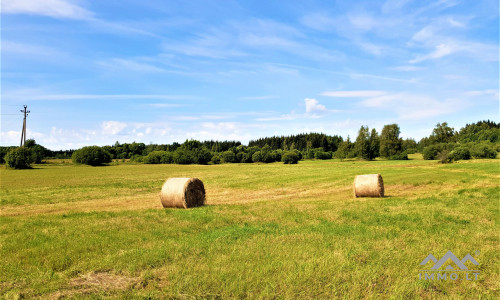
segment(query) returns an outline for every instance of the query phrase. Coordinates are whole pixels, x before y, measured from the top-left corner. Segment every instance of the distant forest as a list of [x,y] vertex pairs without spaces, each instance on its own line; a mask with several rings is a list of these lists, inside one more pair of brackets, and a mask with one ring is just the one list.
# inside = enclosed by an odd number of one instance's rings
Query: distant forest
[[[345,139],[338,135],[329,135],[322,133],[306,133],[294,135],[266,137],[249,141],[249,145],[243,145],[238,141],[207,141],[187,140],[183,143],[162,144],[122,143],[117,142],[113,145],[98,147],[85,147],[81,149],[53,151],[39,145],[33,140],[27,140],[24,148],[28,149],[34,163],[41,163],[44,159],[55,158],[65,159],[72,158],[76,162],[82,160],[85,155],[97,155],[91,151],[99,151],[100,155],[104,155],[105,162],[115,159],[129,159],[136,162],[147,163],[207,164],[230,163],[241,163],[285,161],[291,157],[292,164],[301,159],[327,159],[336,158],[341,159],[356,158],[370,160],[380,157],[388,159],[401,160],[408,159],[408,155],[417,152],[422,153],[425,159],[438,159],[443,162],[474,158],[495,158],[500,150],[500,123],[488,120],[469,124],[457,131],[445,122],[436,124],[431,135],[418,141],[400,138],[400,127],[396,124],[385,125],[380,133],[362,125],[355,140]],[[5,164],[5,155],[18,147],[0,147],[0,161]]]

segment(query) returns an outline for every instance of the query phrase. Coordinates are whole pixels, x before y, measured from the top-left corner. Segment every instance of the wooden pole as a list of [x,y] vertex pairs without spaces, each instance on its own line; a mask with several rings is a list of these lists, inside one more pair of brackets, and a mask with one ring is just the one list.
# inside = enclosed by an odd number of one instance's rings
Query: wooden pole
[[21,142],[20,146],[23,146],[25,144],[26,140],[26,119],[30,111],[27,110],[27,105],[23,105],[24,109],[20,111],[23,113],[24,113],[23,124],[21,140]]

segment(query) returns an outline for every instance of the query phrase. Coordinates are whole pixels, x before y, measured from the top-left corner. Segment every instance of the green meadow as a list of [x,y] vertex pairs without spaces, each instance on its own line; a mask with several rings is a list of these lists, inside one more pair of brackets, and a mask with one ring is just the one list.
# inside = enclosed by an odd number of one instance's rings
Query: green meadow
[[[118,162],[106,167],[74,165],[66,161],[50,161],[28,170],[11,170],[1,166],[0,271],[0,298],[10,299],[29,298],[115,298],[182,298],[418,298],[475,298],[498,299],[500,287],[499,214],[499,160],[474,160],[445,164],[423,160],[416,154],[408,161],[300,161],[298,165],[270,164],[171,165],[149,165]],[[162,184],[168,177],[198,177],[204,182],[207,195],[207,206],[187,210],[162,208],[159,197]],[[460,259],[470,253],[479,263],[478,267],[466,262],[469,269],[480,270],[477,280],[419,280],[419,270],[433,265],[419,266],[420,262],[431,253],[439,260],[449,249]],[[355,175],[382,173],[387,197],[381,198],[353,198],[352,184]]]

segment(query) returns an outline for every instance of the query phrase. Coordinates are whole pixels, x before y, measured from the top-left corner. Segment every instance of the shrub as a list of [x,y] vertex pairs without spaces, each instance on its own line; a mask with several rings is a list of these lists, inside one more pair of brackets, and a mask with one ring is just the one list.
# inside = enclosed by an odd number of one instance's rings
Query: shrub
[[221,162],[220,154],[218,153],[213,153],[211,160],[212,163],[215,164],[220,164]]
[[430,145],[432,146],[425,147],[422,154],[423,154],[423,158],[426,160],[433,160],[436,158],[439,151],[439,148],[436,146],[438,145]]
[[391,160],[408,160],[408,156],[407,152],[403,152],[396,154],[389,157],[388,159]]
[[470,150],[472,157],[477,158],[496,158],[497,154],[496,150],[495,149],[491,143],[483,142],[482,143],[478,143],[472,146],[471,150]]
[[192,164],[196,162],[196,159],[192,151],[181,148],[178,148],[173,154],[173,159],[174,163],[179,164]]
[[276,162],[281,161],[283,153],[284,152],[280,149],[276,149],[278,150],[273,150],[271,153],[271,155],[272,161]]
[[34,162],[34,158],[32,150],[26,147],[18,147],[12,149],[6,154],[5,159],[6,162],[9,167],[16,169],[26,169],[31,168],[31,164]]
[[243,154],[240,161],[243,163],[252,163],[252,157],[251,153],[243,153]]
[[454,143],[447,143],[449,144],[443,143],[438,143],[440,144],[435,144],[428,146],[424,148],[422,153],[425,160],[432,160],[437,159],[437,154],[442,151],[445,150],[449,151],[453,150],[456,146],[456,144]]
[[205,147],[201,147],[194,150],[194,154],[195,158],[197,164],[205,165],[212,160],[212,155],[210,151]]
[[232,151],[229,150],[222,153],[222,162],[225,163],[235,163],[236,161],[236,156],[233,151]]
[[42,163],[43,158],[47,157],[48,156],[47,154],[48,150],[44,147],[40,145],[35,145],[31,147],[31,151],[32,149],[34,163],[38,164]]
[[145,158],[146,157],[138,154],[134,155],[133,155],[130,160],[132,162],[140,163],[144,163]]
[[255,162],[262,162],[262,156],[261,151],[259,151],[255,152],[252,156],[252,161]]
[[468,147],[464,146],[460,146],[456,148],[449,153],[450,158],[452,161],[465,160],[469,160],[471,157],[470,151],[469,151]]
[[445,163],[451,163],[452,161],[452,159],[449,154],[450,152],[446,149],[439,152],[436,157],[439,161],[439,162],[444,164]]
[[316,150],[314,158],[315,157],[317,159],[323,160],[330,159],[332,158],[332,154],[329,152],[321,151],[317,151]]
[[10,146],[8,147],[0,147],[0,163],[3,164],[5,163],[5,157],[11,150],[16,148],[17,147]]
[[282,159],[281,159],[284,164],[297,164],[299,160],[299,155],[294,151],[285,151],[282,156]]
[[72,161],[77,164],[84,164],[94,166],[99,166],[103,165],[112,161],[110,153],[106,151],[100,147],[96,146],[87,146],[75,151],[72,156]]
[[153,151],[148,154],[148,155],[144,157],[143,162],[147,164],[169,164],[173,163],[173,155],[171,152],[163,151]]

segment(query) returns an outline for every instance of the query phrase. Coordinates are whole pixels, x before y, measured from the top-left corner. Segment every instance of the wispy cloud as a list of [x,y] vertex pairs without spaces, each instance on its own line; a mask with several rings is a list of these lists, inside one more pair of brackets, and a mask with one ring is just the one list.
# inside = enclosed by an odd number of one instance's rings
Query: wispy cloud
[[407,72],[420,71],[425,69],[423,67],[419,67],[414,65],[404,65],[400,66],[392,67],[390,69],[398,71],[403,71]]
[[93,13],[71,1],[65,0],[2,0],[2,13],[9,14],[27,14],[47,16],[49,17],[58,18],[89,20],[93,15]]
[[268,96],[253,96],[241,97],[237,99],[239,100],[267,100],[279,98],[276,96],[266,95]]
[[151,107],[158,108],[168,108],[181,107],[185,105],[180,104],[162,103],[161,103],[151,103],[146,105]]
[[386,94],[388,92],[376,90],[355,90],[353,91],[326,91],[321,93],[322,96],[332,97],[345,98],[357,98],[361,97],[363,98],[372,97],[376,97],[381,96]]
[[458,51],[459,49],[456,45],[448,44],[441,44],[436,46],[434,51],[430,53],[425,55],[417,56],[416,58],[409,61],[411,64],[416,63],[431,59],[437,59],[451,54]]
[[403,121],[427,119],[433,117],[452,114],[463,109],[467,106],[466,102],[459,99],[453,99],[449,98],[444,100],[438,100],[430,96],[407,93],[385,93],[383,95],[366,99],[358,103],[363,107],[373,109],[378,109],[394,113],[399,116],[399,119]]
[[48,94],[44,95],[16,93],[17,94],[7,94],[3,95],[3,99],[17,99],[21,98],[25,100],[36,100],[55,101],[88,100],[123,100],[146,99],[174,100],[190,100],[201,99],[198,97],[186,95],[173,95],[151,94]]
[[[452,17],[438,19],[418,31],[413,35],[408,43],[408,47],[416,47],[431,50],[426,54],[419,54],[408,62],[412,64],[418,63],[429,60],[436,60],[454,54],[463,54],[478,60],[485,61],[498,61],[498,53],[499,49],[498,44],[491,44],[483,42],[474,41],[473,39],[462,37],[468,28],[467,23],[458,21]],[[455,2],[451,2],[453,5]],[[461,33],[459,36],[457,33]]]
[[136,61],[131,59],[126,59],[114,58],[107,61],[101,61],[97,62],[98,65],[109,69],[124,69],[129,70],[135,72],[156,73],[165,71],[164,69],[159,67],[155,65],[150,64]]
[[480,96],[491,95],[496,97],[497,98],[498,98],[500,94],[498,89],[484,89],[486,90],[482,90],[470,91],[466,92],[465,95],[470,96]]

